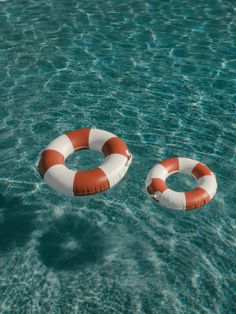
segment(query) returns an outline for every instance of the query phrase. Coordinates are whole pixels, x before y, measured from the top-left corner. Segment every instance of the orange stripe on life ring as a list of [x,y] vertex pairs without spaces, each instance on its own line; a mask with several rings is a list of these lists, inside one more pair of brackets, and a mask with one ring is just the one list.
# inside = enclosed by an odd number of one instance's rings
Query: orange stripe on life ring
[[207,175],[211,175],[211,173],[210,169],[206,166],[200,163],[199,163],[193,168],[192,172],[193,176],[197,179],[198,179],[203,176]]
[[55,165],[60,164],[64,164],[64,156],[60,153],[58,151],[52,150],[46,150],[42,152],[41,158],[39,164],[39,171],[42,178],[44,177],[44,175],[48,169]]
[[209,202],[210,200],[210,196],[207,191],[199,187],[191,191],[187,192],[185,192],[186,204],[186,209],[193,209],[201,206]]
[[77,150],[90,148],[89,147],[89,134],[91,129],[89,128],[82,128],[82,129],[71,131],[65,133],[69,138],[73,146],[75,151]]
[[99,168],[97,168],[90,170],[78,171],[75,176],[74,180],[73,191],[74,195],[79,196],[87,195],[92,194],[103,191],[109,188],[109,182],[107,177],[103,171]]
[[120,154],[126,156],[124,157],[128,157],[127,154],[128,149],[126,145],[120,138],[116,137],[113,137],[106,141],[102,148],[102,151],[105,156],[106,157],[111,154]]
[[148,189],[149,194],[154,194],[155,192],[159,192],[163,193],[167,188],[168,190],[168,187],[164,180],[160,179],[153,178],[151,183],[148,187],[147,189]]
[[161,165],[165,167],[169,174],[170,173],[179,171],[179,163],[178,158],[171,158],[160,162]]

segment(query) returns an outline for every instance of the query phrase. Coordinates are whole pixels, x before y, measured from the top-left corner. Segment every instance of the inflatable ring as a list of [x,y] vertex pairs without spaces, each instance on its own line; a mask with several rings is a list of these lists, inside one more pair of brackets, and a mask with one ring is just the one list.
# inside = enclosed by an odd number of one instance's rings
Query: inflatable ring
[[[66,195],[80,196],[94,194],[109,189],[119,182],[124,176],[128,169],[132,159],[132,155],[130,154],[126,145],[123,141],[112,133],[94,128],[83,128],[78,130],[68,132],[58,137],[50,143],[42,153],[39,165],[39,170],[41,177],[45,180],[48,185],[57,191]],[[89,149],[98,151],[104,153],[105,159],[101,166],[90,170],[75,171],[68,169],[65,165],[66,158],[73,153],[82,149]]]
[[[186,158],[171,158],[161,162],[161,163],[154,166],[149,173],[146,180],[146,187],[149,194],[161,205],[169,208],[187,210],[199,207],[209,202],[214,197],[217,188],[217,184],[215,176],[207,166],[194,160]],[[187,192],[177,192],[169,189],[165,181],[168,177],[175,173],[184,173],[193,176],[197,181],[197,186],[194,190]]]

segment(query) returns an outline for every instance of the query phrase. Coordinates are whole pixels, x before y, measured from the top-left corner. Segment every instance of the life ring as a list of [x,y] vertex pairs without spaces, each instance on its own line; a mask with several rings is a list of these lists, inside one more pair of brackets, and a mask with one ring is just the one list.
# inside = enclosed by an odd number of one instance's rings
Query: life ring
[[[42,153],[39,165],[39,171],[41,176],[50,187],[63,194],[68,195],[80,196],[94,194],[109,189],[119,182],[124,176],[128,169],[132,159],[132,155],[130,154],[126,145],[123,141],[112,133],[94,128],[83,128],[81,129],[67,132],[53,140]],[[103,153],[105,157],[104,161],[99,167],[90,170],[74,171],[65,167],[65,160],[70,154],[82,149],[89,149],[98,151]]]
[[[171,158],[163,161],[153,167],[148,174],[146,181],[147,192],[161,205],[169,208],[187,210],[199,207],[209,202],[215,195],[217,188],[216,178],[212,171],[205,165],[192,159],[179,157],[177,158]],[[197,181],[197,187],[191,191],[185,192],[179,192],[171,190],[165,182],[168,176],[178,172],[192,175]]]

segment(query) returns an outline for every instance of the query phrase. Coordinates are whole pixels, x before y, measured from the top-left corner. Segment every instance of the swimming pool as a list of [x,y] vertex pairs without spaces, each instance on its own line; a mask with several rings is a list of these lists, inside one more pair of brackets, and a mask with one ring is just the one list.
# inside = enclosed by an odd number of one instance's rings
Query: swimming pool
[[[0,2],[0,114],[1,118],[0,185],[0,263],[1,267],[0,296],[1,313],[224,313],[235,313],[236,281],[235,226],[235,152],[236,121],[235,117],[236,35],[235,6],[231,0],[191,1],[118,0],[102,1],[51,0],[45,1],[8,0]],[[112,132],[124,140],[135,157],[126,177],[111,190],[92,197],[82,198],[68,198],[54,192],[39,177],[37,166],[40,152],[52,140],[65,131],[92,126]],[[191,212],[172,211],[159,206],[145,193],[145,178],[151,167],[161,160],[177,156],[192,158],[203,162],[215,172],[218,183],[218,191],[214,199],[204,207]],[[98,154],[82,152],[68,159],[68,165],[73,168],[98,165],[103,158]],[[178,189],[180,185],[189,188],[194,184],[190,177],[172,179],[172,187]]]

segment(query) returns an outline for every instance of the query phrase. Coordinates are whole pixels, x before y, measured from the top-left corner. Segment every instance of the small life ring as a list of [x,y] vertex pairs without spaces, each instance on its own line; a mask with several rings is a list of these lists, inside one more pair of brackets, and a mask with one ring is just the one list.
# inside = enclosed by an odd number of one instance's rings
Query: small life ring
[[[53,140],[42,153],[39,165],[39,171],[41,176],[50,187],[63,194],[74,196],[80,196],[93,194],[104,191],[112,187],[122,179],[126,173],[132,160],[132,155],[130,154],[126,145],[123,141],[112,133],[94,128],[83,128],[81,129],[67,132]],[[68,169],[65,165],[66,158],[73,153],[82,149],[89,149],[98,151],[103,153],[105,157],[104,162],[98,167],[94,169],[75,171]]]
[[[215,195],[217,188],[217,184],[215,176],[211,170],[207,166],[192,159],[179,157],[177,158],[171,158],[163,161],[153,167],[148,174],[146,181],[147,192],[161,205],[168,208],[187,210],[199,207],[209,202]],[[168,177],[175,173],[184,173],[193,176],[197,181],[197,187],[191,191],[185,192],[178,192],[170,189],[165,182]]]

